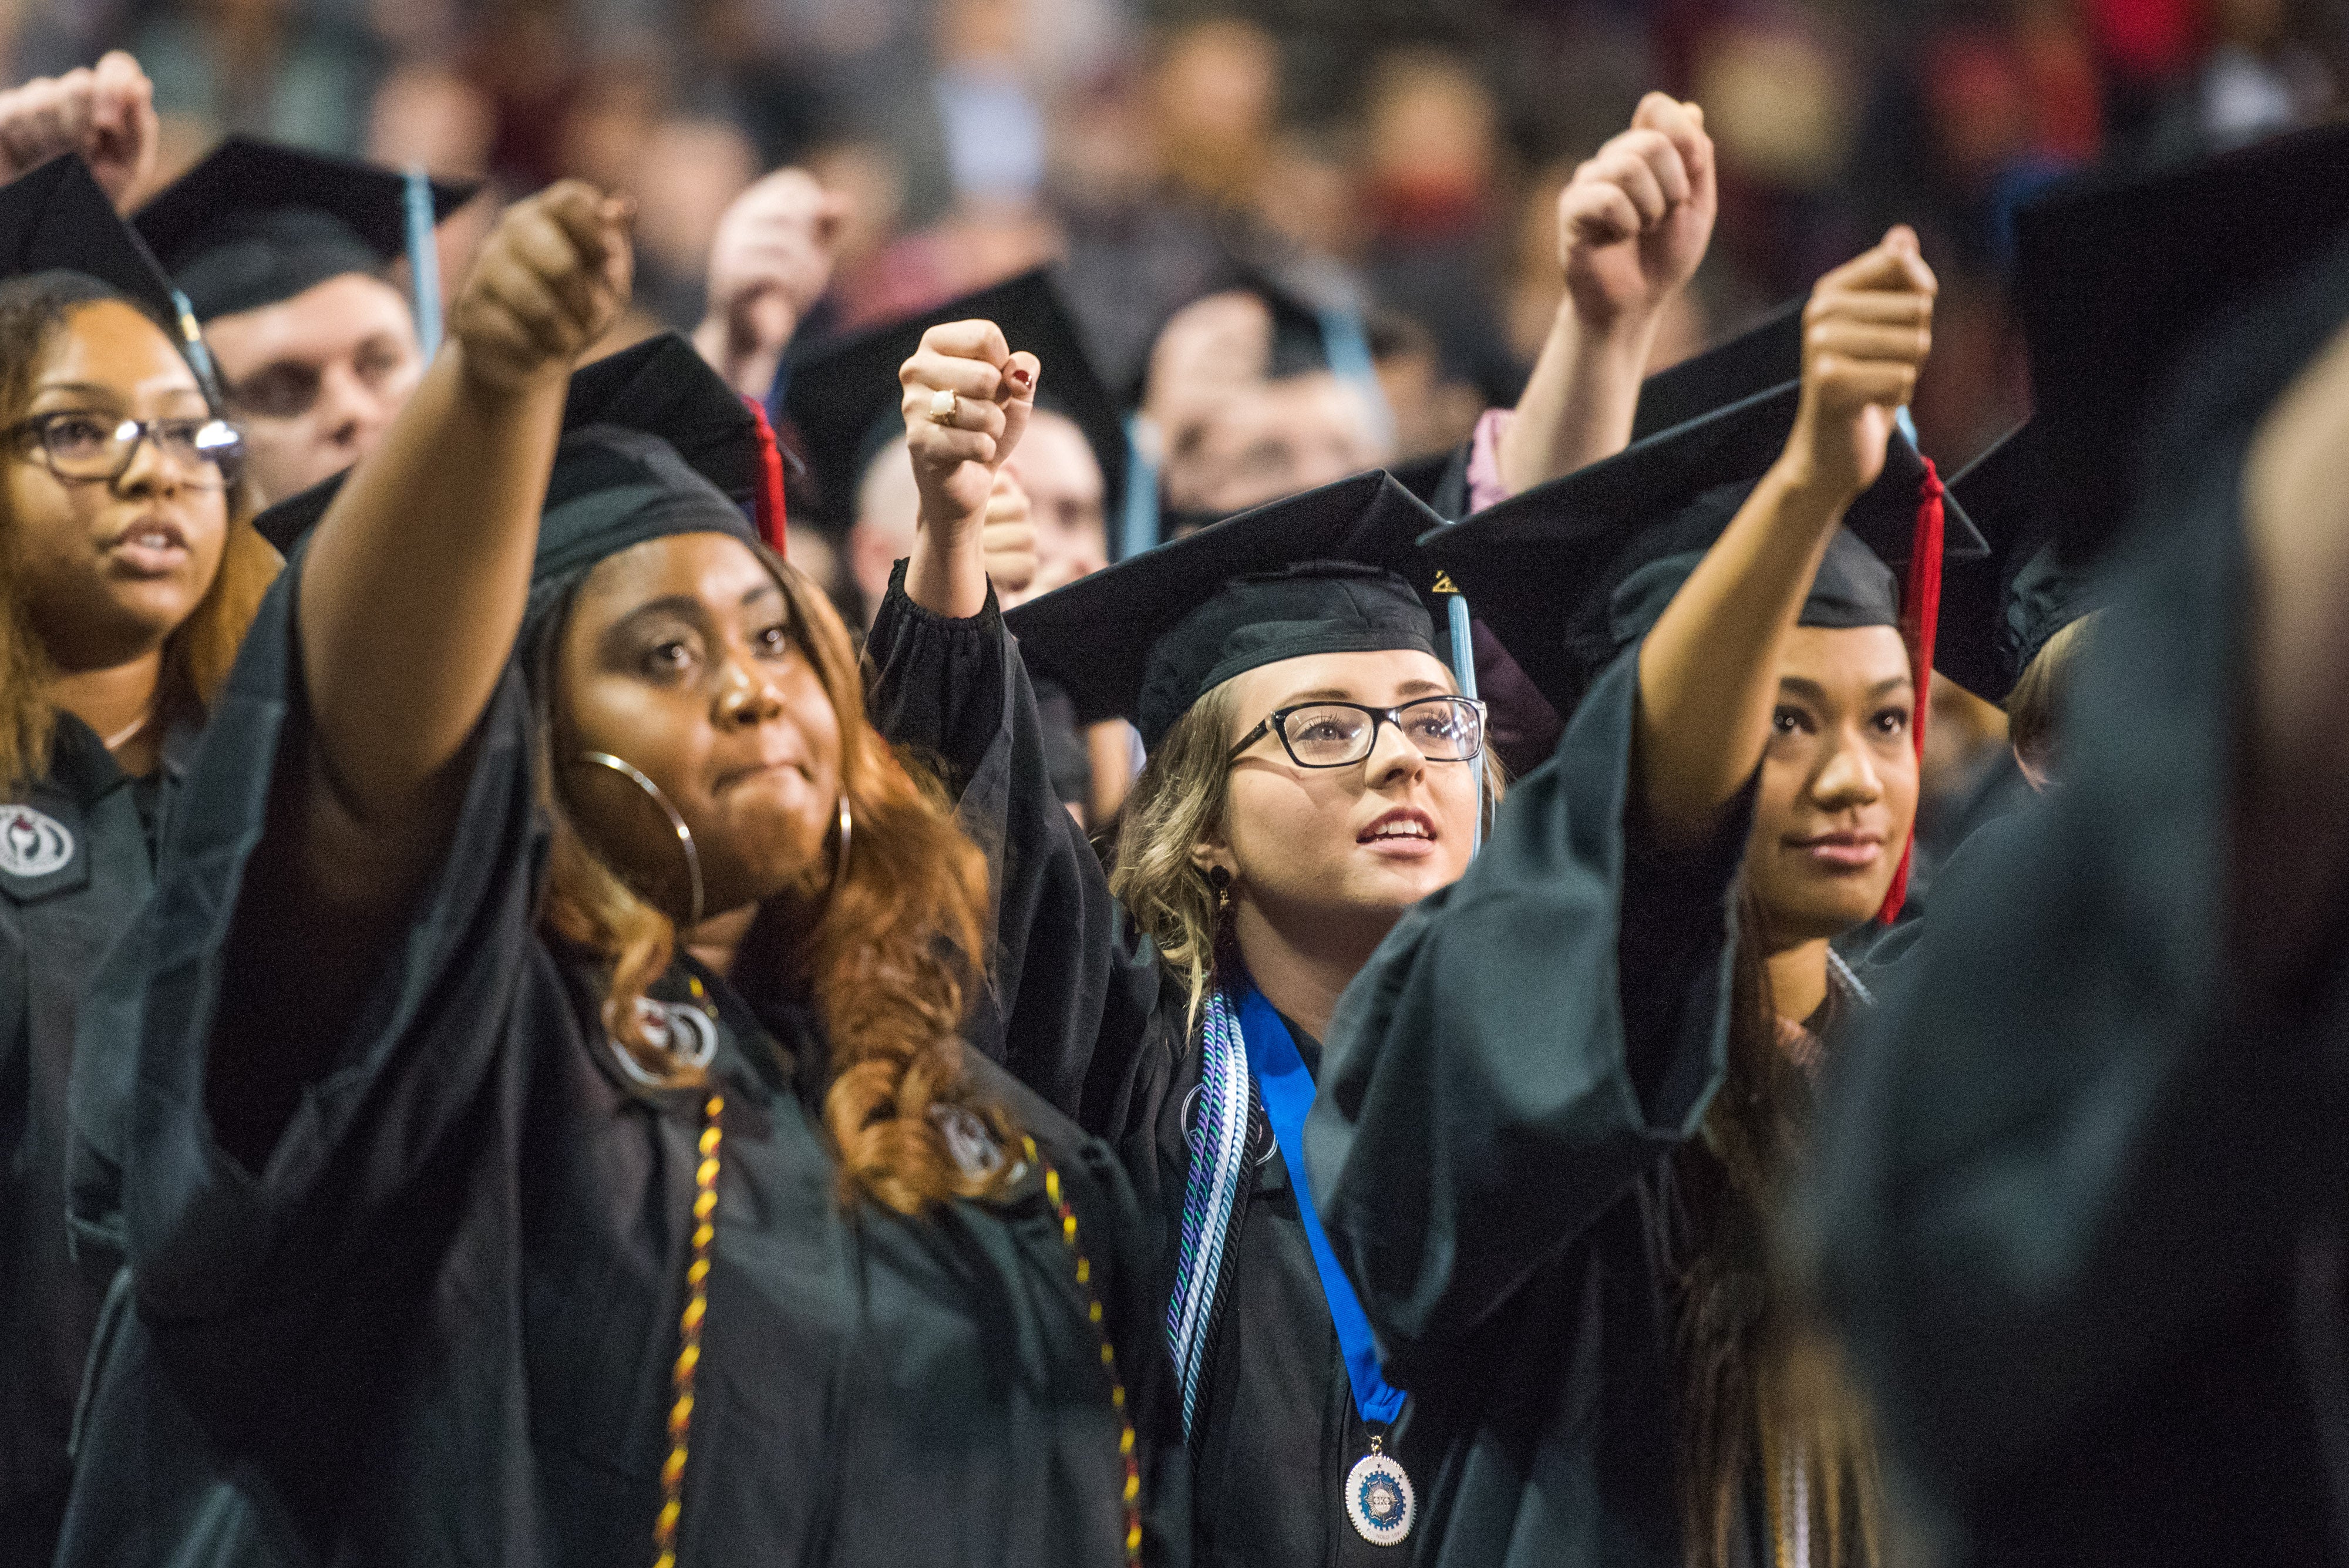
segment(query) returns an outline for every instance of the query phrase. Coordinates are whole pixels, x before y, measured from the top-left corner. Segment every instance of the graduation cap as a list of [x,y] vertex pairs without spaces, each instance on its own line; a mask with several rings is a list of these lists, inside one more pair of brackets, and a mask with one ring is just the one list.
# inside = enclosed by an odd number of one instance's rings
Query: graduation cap
[[2100,607],[2104,597],[2065,518],[2048,502],[2044,431],[2033,422],[2012,431],[1949,483],[1949,489],[1988,545],[1983,559],[1950,562],[1946,569],[1935,668],[1979,698],[2003,705],[2025,669],[2058,631]]
[[[761,414],[723,382],[685,338],[671,331],[582,368],[570,379],[563,437],[546,503],[538,553],[539,569],[564,570],[660,534],[693,530],[667,526],[625,538],[633,509],[657,509],[670,504],[717,518],[718,529],[781,547],[780,471]],[[255,527],[286,556],[326,512],[347,475],[346,472],[268,508],[255,519]],[[568,504],[591,493],[604,494],[613,519],[592,524],[582,512],[567,525],[556,514]],[[733,523],[709,510],[712,502],[724,503]]]
[[1035,353],[1041,365],[1037,405],[1063,413],[1079,426],[1101,465],[1105,485],[1105,515],[1118,516],[1125,480],[1127,445],[1121,408],[1092,369],[1076,324],[1060,299],[1046,270],[1040,268],[906,318],[863,331],[824,346],[792,368],[784,405],[802,439],[825,510],[844,521],[854,513],[859,482],[874,456],[903,431],[899,369],[932,327],[968,318],[995,321],[1013,349]]
[[53,158],[0,189],[0,276],[16,277],[50,270],[72,271],[109,286],[174,327],[180,343],[211,393],[216,390],[193,319],[182,309],[166,272],[138,232],[119,216],[78,155]]
[[2288,135],[2150,178],[2089,177],[2057,189],[2017,212],[2013,303],[2025,332],[2050,501],[2064,516],[2076,565],[2106,545],[2136,504],[2145,434],[2183,348],[2229,308],[2313,260],[2349,223],[2349,126],[2334,125]]
[[1803,322],[1807,295],[1780,305],[1747,331],[1644,379],[1640,391],[1630,439],[1635,442],[1692,421],[1738,400],[1799,379],[1802,373]]
[[1444,599],[1434,567],[1414,542],[1441,520],[1388,474],[1378,470],[1265,505],[1118,563],[1009,611],[1005,617],[1031,667],[1059,681],[1072,696],[1081,723],[1123,716],[1134,722],[1150,747],[1209,689],[1251,668],[1313,653],[1412,648],[1442,659],[1439,618]]
[[231,138],[141,207],[132,221],[167,267],[202,321],[283,301],[344,273],[379,274],[391,260],[407,253],[416,264],[419,300],[434,264],[429,231],[479,191],[478,182],[428,181],[356,161],[303,151],[239,136]]
[[[1801,388],[1798,381],[1761,392],[1635,443],[1613,456],[1519,494],[1421,543],[1560,714],[1569,713],[1600,670],[1647,632],[1782,452],[1794,425]],[[1935,643],[1942,559],[1981,559],[1989,550],[1960,506],[1949,504],[1930,462],[1897,428],[1889,439],[1884,473],[1852,504],[1828,547],[1800,614],[1800,624],[1833,628],[1895,625],[1909,645],[1919,717],[1912,727],[1921,748],[1930,663],[1921,653]],[[1896,876],[1886,918],[1898,909],[1906,877]]]

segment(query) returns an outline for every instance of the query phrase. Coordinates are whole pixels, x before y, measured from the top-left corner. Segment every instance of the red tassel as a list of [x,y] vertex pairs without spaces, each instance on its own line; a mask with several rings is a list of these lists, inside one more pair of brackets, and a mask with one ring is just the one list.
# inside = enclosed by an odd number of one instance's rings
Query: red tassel
[[756,524],[762,540],[779,555],[787,556],[787,520],[784,490],[784,472],[781,452],[765,410],[757,400],[746,397],[742,400],[752,415],[760,458],[760,486],[756,500]]
[[[1944,509],[1944,487],[1930,458],[1920,456],[1925,467],[1915,519],[1908,576],[1904,587],[1901,630],[1911,665],[1914,688],[1912,740],[1920,765],[1923,758],[1942,575]],[[1914,847],[1914,823],[1878,919],[1889,927],[1897,918],[1904,905]]]

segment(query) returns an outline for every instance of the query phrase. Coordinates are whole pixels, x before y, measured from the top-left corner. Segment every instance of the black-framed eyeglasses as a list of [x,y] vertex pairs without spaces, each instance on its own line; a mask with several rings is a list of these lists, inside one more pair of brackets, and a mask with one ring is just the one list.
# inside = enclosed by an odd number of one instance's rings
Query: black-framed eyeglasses
[[1375,750],[1379,725],[1391,722],[1426,761],[1470,762],[1481,755],[1486,710],[1481,700],[1438,694],[1384,710],[1346,701],[1316,701],[1277,710],[1253,728],[1228,753],[1227,765],[1269,732],[1278,737],[1291,759],[1303,768],[1332,768],[1362,762]]
[[81,410],[61,410],[30,417],[1,431],[13,445],[29,444],[54,476],[67,483],[116,483],[129,470],[140,442],[152,441],[163,456],[202,486],[211,476],[223,485],[233,483],[243,452],[243,435],[228,421],[209,416],[141,421]]

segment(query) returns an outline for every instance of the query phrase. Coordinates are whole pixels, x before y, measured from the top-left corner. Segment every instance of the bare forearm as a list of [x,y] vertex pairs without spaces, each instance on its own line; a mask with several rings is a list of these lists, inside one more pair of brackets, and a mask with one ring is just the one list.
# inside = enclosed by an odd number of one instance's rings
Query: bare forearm
[[1765,475],[1721,537],[1671,602],[1642,646],[1640,666],[1639,764],[1651,819],[1667,834],[1692,838],[1708,830],[1758,764],[1768,738],[1781,646],[1794,623],[1849,497],[1822,491],[1784,462]]
[[982,545],[984,521],[982,515],[936,523],[926,515],[918,524],[905,578],[905,589],[912,601],[935,614],[962,619],[978,615],[985,608],[988,585]]
[[1645,363],[1658,329],[1656,317],[1627,321],[1611,328],[1596,328],[1583,322],[1568,301],[1563,302],[1511,421],[1499,439],[1496,452],[1501,477],[1510,494],[1518,493],[1619,452],[1630,442]]
[[510,652],[526,600],[540,508],[559,431],[565,380],[554,374],[515,392],[492,389],[465,372],[463,344],[454,341],[437,358],[379,450],[360,465],[321,522],[301,584],[301,644],[319,763],[345,809],[360,823],[402,824],[455,760],[486,705]]

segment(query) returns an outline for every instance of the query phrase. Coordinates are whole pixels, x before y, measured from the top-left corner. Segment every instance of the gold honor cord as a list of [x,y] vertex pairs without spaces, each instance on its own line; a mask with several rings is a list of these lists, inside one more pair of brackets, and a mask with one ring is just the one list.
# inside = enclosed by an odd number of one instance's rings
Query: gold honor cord
[[1099,1355],[1111,1383],[1111,1400],[1121,1420],[1120,1453],[1123,1473],[1122,1498],[1125,1524],[1124,1552],[1128,1564],[1139,1563],[1143,1536],[1140,1503],[1141,1488],[1135,1435],[1127,1392],[1121,1377],[1102,1305],[1092,1281],[1092,1269],[1080,1241],[1077,1218],[1066,1197],[1057,1170],[1042,1157],[1032,1137],[1023,1135],[1023,1148],[1029,1161],[1041,1169],[1047,1197],[1059,1220],[1062,1239],[1074,1259],[1075,1276],[1086,1300],[1088,1318],[1099,1339]]

